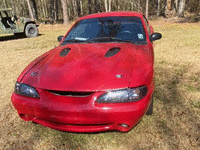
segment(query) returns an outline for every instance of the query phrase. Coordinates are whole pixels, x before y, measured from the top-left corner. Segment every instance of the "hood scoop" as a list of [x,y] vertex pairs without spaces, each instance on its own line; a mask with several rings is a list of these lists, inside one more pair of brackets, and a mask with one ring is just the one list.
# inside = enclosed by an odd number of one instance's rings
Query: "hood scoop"
[[121,48],[115,47],[113,48],[112,48],[108,51],[107,52],[105,55],[105,57],[111,57],[115,55],[119,52]]
[[71,49],[69,48],[65,48],[60,52],[60,56],[63,57],[64,57],[69,53]]

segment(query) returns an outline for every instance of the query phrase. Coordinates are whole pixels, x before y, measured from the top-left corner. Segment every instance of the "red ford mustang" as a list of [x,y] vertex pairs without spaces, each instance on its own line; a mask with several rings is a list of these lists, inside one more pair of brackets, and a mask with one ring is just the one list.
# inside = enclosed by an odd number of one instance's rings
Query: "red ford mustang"
[[64,131],[75,132],[97,132],[111,130],[116,130],[125,132],[130,130],[141,118],[145,114],[152,114],[153,104],[152,96],[154,89],[154,70],[153,41],[160,39],[161,33],[153,33],[153,29],[145,18],[143,14],[135,12],[109,12],[90,15],[80,18],[72,27],[65,37],[59,36],[60,45],[54,49],[44,54],[36,59],[28,65],[18,78],[15,86],[15,90],[12,96],[12,102],[22,119],[26,121],[32,121],[51,128]]

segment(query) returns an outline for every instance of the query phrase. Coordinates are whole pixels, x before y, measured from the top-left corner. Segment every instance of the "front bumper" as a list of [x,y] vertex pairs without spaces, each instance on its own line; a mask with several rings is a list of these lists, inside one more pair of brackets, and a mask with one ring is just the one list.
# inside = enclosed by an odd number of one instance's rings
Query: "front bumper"
[[95,99],[103,92],[98,92],[94,93],[89,96],[85,97],[75,97],[61,96],[55,95],[44,90],[38,89],[37,90],[40,94],[40,99],[33,98],[21,96],[15,93],[12,94],[12,102],[18,113],[21,118],[26,121],[32,121],[51,128],[64,131],[75,132],[98,132],[110,130],[116,130],[125,132],[130,130],[141,118],[145,113],[148,108],[152,94],[153,93],[149,91],[147,95],[141,100],[136,102],[124,103],[100,104],[95,102]]

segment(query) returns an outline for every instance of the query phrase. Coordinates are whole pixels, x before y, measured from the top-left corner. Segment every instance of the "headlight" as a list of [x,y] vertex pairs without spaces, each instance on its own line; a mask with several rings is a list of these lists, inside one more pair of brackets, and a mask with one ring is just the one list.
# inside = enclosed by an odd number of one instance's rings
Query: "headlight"
[[39,96],[38,92],[35,90],[36,89],[26,84],[17,82],[16,81],[15,88],[14,92],[20,95],[26,96],[29,97],[39,98]]
[[114,90],[108,92],[103,94],[99,97],[97,98],[97,102],[100,103],[121,103],[137,101],[142,99],[147,93],[147,87],[145,86],[141,86],[143,87],[139,87],[130,89]]

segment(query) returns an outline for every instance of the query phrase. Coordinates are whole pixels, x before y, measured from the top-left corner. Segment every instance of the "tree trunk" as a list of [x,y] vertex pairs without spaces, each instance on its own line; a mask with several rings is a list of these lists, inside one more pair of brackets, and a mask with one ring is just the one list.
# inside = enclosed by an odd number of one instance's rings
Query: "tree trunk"
[[91,0],[88,0],[88,4],[89,12],[87,13],[91,14],[92,13],[91,8]]
[[67,10],[67,4],[66,0],[61,0],[63,12],[63,16],[64,24],[68,24],[69,22],[69,20]]
[[100,1],[99,0],[95,0],[95,12],[98,13],[100,12]]
[[146,17],[148,20],[148,10],[149,0],[146,0]]
[[198,17],[200,10],[200,4],[199,0],[196,1],[197,5],[196,14]]
[[119,1],[121,0],[117,0],[117,9],[119,12],[120,8],[120,2]]
[[81,15],[80,0],[76,0],[77,7],[78,17],[82,16]]
[[160,14],[160,0],[158,0],[157,12],[157,16],[161,15]]
[[140,12],[141,11],[140,8],[140,0],[138,0],[137,11]]
[[178,0],[175,0],[175,10],[177,14],[178,12]]
[[172,5],[172,0],[167,0],[167,4],[165,8],[165,16],[168,18],[172,16],[172,7],[171,3]]
[[50,17],[50,23],[52,23],[53,25],[54,21],[54,0],[51,0],[50,3],[49,9],[50,11],[50,15],[49,13]]
[[108,0],[105,0],[105,11],[108,12],[107,1]]
[[77,4],[76,2],[78,1],[72,0],[73,11],[74,17],[76,20],[78,18],[77,7],[76,8]]
[[44,0],[41,1],[42,3],[43,16],[44,18],[43,19],[47,17],[47,12],[45,8],[46,8],[46,4]]
[[54,20],[57,21],[58,21],[58,1],[56,0],[54,0]]
[[30,0],[27,0],[27,1],[29,12],[31,19],[35,19],[33,13],[33,11],[31,5]]
[[178,16],[183,17],[184,15],[185,4],[186,0],[180,0],[179,7]]
[[83,4],[82,0],[80,0],[80,5],[81,17],[83,14]]
[[36,4],[35,0],[31,0],[33,9],[33,14],[35,19],[38,19],[37,10]]
[[111,10],[111,0],[109,0],[109,13]]
[[172,10],[171,3],[172,5],[171,0],[167,0],[167,11],[171,11]]

